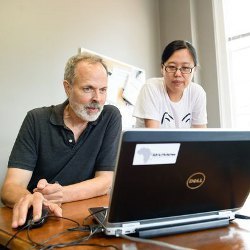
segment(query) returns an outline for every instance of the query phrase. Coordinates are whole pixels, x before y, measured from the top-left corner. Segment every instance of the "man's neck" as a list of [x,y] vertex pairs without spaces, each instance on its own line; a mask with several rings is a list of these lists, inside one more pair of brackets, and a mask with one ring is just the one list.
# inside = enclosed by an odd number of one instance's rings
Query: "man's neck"
[[88,123],[87,121],[84,121],[77,116],[72,109],[69,104],[65,107],[64,112],[64,122],[65,124],[74,134],[75,141],[77,141],[79,137],[86,128]]

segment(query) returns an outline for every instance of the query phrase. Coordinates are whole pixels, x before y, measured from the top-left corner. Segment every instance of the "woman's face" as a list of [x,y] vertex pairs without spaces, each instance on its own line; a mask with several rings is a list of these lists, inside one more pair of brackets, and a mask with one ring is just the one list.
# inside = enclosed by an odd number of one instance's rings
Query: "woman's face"
[[195,68],[194,67],[194,62],[192,57],[188,49],[182,49],[175,51],[169,59],[162,66],[161,71],[164,78],[165,86],[166,84],[166,89],[170,97],[173,96],[181,98],[182,94],[184,90],[192,80]]

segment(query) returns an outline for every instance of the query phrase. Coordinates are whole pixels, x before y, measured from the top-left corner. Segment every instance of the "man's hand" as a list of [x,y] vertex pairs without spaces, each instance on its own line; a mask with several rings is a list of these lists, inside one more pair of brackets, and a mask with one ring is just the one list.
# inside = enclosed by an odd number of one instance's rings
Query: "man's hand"
[[56,204],[46,200],[41,193],[37,192],[36,192],[32,194],[28,194],[21,198],[15,205],[13,209],[12,227],[16,229],[18,226],[22,226],[25,223],[28,211],[28,210],[32,205],[33,207],[33,217],[34,221],[38,221],[41,217],[42,209],[43,205],[47,207],[50,211],[50,212],[55,214],[55,216],[57,216],[61,217],[62,215],[62,210],[59,205]]
[[32,191],[34,192],[38,192],[42,194],[45,199],[51,202],[56,203],[60,206],[63,201],[63,188],[59,183],[49,184],[46,179],[41,179],[38,183],[36,188]]

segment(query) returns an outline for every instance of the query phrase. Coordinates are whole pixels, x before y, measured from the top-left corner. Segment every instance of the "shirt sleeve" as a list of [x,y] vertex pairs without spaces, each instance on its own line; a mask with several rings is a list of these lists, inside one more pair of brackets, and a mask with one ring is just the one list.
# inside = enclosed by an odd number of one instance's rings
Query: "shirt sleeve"
[[151,119],[159,121],[161,120],[160,113],[160,104],[161,100],[160,91],[158,87],[160,85],[156,85],[154,81],[150,80],[148,80],[143,86],[138,96],[136,104],[134,109],[133,116],[137,118],[147,119]]
[[31,111],[29,112],[28,112],[22,124],[11,152],[8,164],[9,167],[14,167],[28,170],[33,171],[35,167],[37,159],[37,153],[35,140],[34,121],[33,116]]
[[111,107],[109,107],[111,114],[109,120],[106,127],[105,128],[105,132],[100,150],[97,157],[95,167],[95,171],[110,171],[114,170],[118,149],[121,132],[122,128],[121,115],[119,110],[115,107],[111,105],[106,105]]

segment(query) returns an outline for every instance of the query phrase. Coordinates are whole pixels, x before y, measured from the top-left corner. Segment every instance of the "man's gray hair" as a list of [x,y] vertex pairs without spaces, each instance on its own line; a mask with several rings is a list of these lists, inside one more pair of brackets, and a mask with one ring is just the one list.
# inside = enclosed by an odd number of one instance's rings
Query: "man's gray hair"
[[72,85],[75,78],[75,70],[76,66],[78,63],[83,61],[88,63],[91,64],[101,63],[105,69],[108,76],[108,71],[107,66],[103,59],[100,56],[85,52],[71,57],[66,64],[65,69],[64,76],[64,80],[68,81]]

